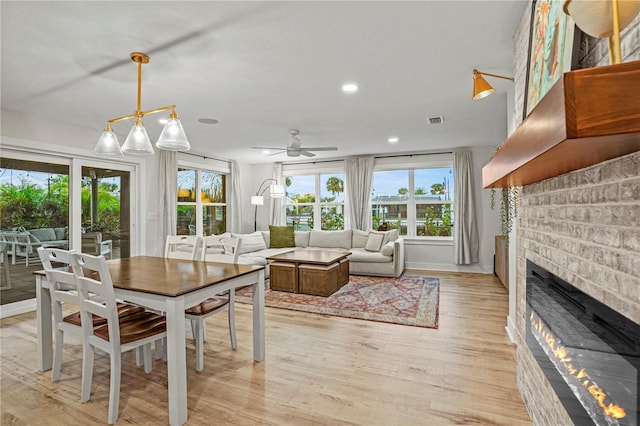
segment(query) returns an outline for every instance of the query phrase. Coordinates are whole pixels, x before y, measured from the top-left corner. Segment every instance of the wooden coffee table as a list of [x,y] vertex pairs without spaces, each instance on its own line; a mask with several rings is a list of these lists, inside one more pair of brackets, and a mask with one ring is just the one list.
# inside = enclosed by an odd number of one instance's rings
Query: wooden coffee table
[[349,281],[349,262],[347,257],[351,254],[350,252],[321,250],[299,250],[267,257],[270,262],[270,286],[271,290],[323,296],[328,296],[335,292]]

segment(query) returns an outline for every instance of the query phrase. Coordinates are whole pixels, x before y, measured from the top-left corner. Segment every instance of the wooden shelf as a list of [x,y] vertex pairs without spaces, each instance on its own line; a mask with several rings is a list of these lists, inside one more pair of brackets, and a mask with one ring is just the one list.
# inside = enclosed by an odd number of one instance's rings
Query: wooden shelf
[[640,61],[625,63],[567,72],[550,90],[484,167],[482,171],[484,187],[522,186],[579,169],[640,150]]

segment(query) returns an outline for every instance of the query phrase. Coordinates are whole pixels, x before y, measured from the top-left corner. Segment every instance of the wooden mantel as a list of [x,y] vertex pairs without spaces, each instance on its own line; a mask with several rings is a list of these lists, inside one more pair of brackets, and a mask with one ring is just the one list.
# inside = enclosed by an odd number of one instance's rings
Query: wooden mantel
[[484,188],[514,186],[522,186],[579,169],[640,150],[640,61],[618,64],[567,72],[549,91],[485,166],[482,170]]

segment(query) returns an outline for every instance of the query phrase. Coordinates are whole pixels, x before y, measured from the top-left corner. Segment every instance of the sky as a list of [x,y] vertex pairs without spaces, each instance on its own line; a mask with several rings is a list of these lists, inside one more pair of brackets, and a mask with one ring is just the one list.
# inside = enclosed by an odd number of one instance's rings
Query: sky
[[[388,196],[397,195],[399,188],[408,188],[409,184],[408,170],[395,170],[393,171],[378,171],[374,173],[373,198],[378,195],[383,196]],[[429,169],[416,169],[414,172],[414,184],[416,188],[420,187],[424,189],[426,194],[430,194],[431,185],[435,183],[442,183],[446,180],[451,200],[453,197],[453,174],[451,168],[431,168]],[[292,184],[287,190],[290,197],[296,194],[306,194],[315,192],[315,179],[313,175],[306,176],[292,176]],[[344,174],[335,173],[321,175],[321,197],[332,195],[324,187],[327,178],[331,176],[337,176],[344,180]],[[343,201],[345,197],[341,196],[337,201]]]

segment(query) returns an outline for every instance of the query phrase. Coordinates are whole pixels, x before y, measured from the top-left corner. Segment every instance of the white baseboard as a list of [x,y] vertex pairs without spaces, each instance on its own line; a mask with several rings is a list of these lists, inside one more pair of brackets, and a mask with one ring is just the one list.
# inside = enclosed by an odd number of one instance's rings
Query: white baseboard
[[36,298],[22,301],[8,304],[0,306],[0,318],[5,318],[16,315],[37,310],[36,309]]
[[493,274],[493,265],[488,266],[486,265],[458,265],[446,263],[444,264],[439,263],[415,262],[407,262],[405,265],[405,269],[416,269],[431,270],[453,272],[484,273],[482,274]]

